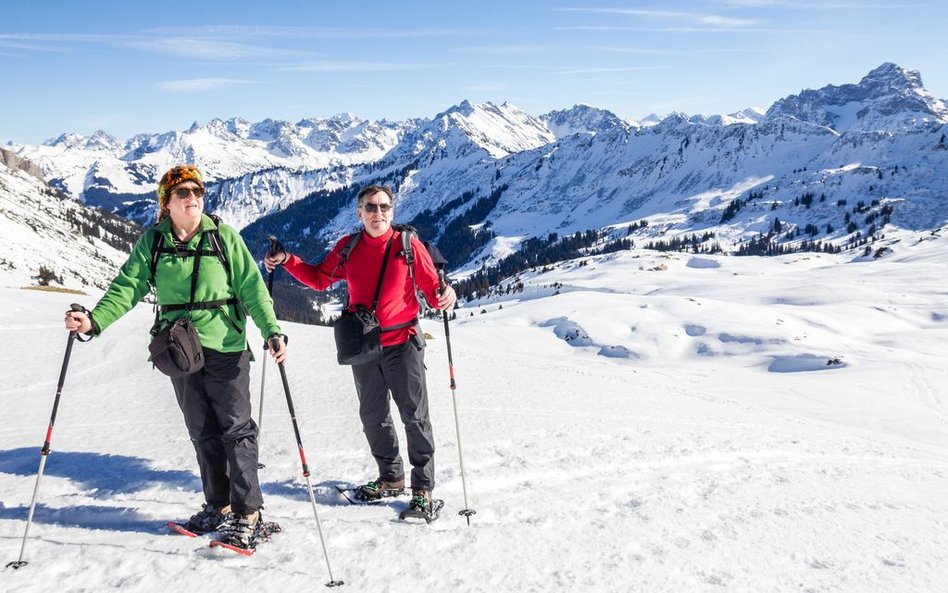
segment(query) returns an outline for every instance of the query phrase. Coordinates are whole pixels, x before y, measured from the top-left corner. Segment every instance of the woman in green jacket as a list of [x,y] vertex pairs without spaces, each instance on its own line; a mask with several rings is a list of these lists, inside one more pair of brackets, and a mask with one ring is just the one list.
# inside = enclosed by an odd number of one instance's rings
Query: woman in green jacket
[[[238,232],[203,213],[205,191],[202,173],[192,165],[179,165],[165,173],[158,184],[159,222],[144,232],[103,297],[90,313],[71,311],[66,313],[66,330],[98,335],[142,300],[154,282],[159,310],[157,327],[190,315],[204,351],[204,367],[196,372],[171,380],[196,454],[206,500],[201,510],[191,517],[186,527],[197,533],[221,530],[226,542],[246,548],[260,522],[262,498],[258,480],[257,427],[251,416],[249,377],[250,354],[245,333],[247,312],[267,340],[280,335],[279,346],[269,351],[278,364],[286,358],[285,342],[276,319],[271,299],[256,264]],[[162,246],[153,270],[152,258],[156,240]],[[191,286],[196,257],[200,259],[197,283]],[[198,307],[183,307],[193,301]]]

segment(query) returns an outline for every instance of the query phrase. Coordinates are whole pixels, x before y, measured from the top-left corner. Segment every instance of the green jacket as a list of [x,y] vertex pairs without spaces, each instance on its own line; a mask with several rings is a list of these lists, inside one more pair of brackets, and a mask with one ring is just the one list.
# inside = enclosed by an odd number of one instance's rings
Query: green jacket
[[[220,352],[237,352],[247,349],[246,322],[248,312],[264,338],[281,331],[273,309],[273,302],[255,262],[242,238],[232,227],[221,223],[219,230],[222,246],[231,268],[230,280],[220,259],[213,255],[202,255],[194,302],[223,300],[236,296],[242,309],[239,314],[232,305],[193,311],[191,316],[203,346]],[[165,247],[174,246],[170,217],[145,231],[136,243],[128,259],[112,282],[105,294],[92,311],[93,333],[98,335],[135,306],[150,290],[152,250],[156,233],[163,233]],[[181,257],[167,253],[161,253],[155,273],[158,305],[187,304],[190,295],[194,256]],[[205,213],[202,218],[201,229],[186,246],[190,249],[198,249],[205,231],[214,229],[218,225]],[[178,310],[160,313],[161,322],[178,319],[187,315],[186,311]],[[202,246],[205,251],[213,251],[208,236]]]

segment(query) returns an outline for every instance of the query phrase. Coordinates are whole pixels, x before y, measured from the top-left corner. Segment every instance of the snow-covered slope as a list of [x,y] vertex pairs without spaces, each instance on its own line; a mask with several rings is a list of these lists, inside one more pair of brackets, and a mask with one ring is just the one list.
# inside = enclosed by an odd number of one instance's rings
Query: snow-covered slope
[[[461,440],[456,434],[442,323],[422,321],[433,337],[426,352],[438,481],[434,494],[447,502],[441,519],[429,526],[400,524],[396,518],[405,498],[372,507],[351,507],[335,492],[335,485],[374,479],[375,465],[364,442],[349,370],[334,363],[330,329],[284,324],[291,341],[286,367],[333,574],[349,591],[461,591],[473,593],[672,591],[893,593],[942,591],[948,572],[948,372],[948,309],[944,297],[948,241],[939,233],[919,243],[895,245],[893,256],[870,263],[824,254],[742,258],[633,251],[569,262],[524,278],[525,292],[461,308],[451,330]],[[150,309],[142,305],[94,341],[74,346],[23,568],[3,571],[0,590],[21,593],[60,593],[218,589],[271,593],[320,589],[329,580],[279,379],[271,367],[266,376],[261,480],[268,518],[285,529],[249,560],[167,532],[163,522],[192,514],[202,500],[191,446],[168,382],[145,362]],[[65,344],[61,312],[77,297],[90,306],[96,299],[3,288],[0,292],[0,326],[10,344],[29,344],[29,357],[19,348],[0,348],[0,370],[4,377],[4,428],[0,433],[0,548],[4,563],[17,559]],[[462,442],[469,503],[465,504],[457,452]],[[477,510],[469,525],[456,513],[467,506]],[[252,364],[251,384],[260,385],[261,362]]]
[[132,242],[138,235],[137,227],[113,215],[84,206],[51,189],[41,180],[23,170],[13,169],[0,162],[0,254],[0,286],[34,286],[39,282],[76,289],[88,286],[104,289],[126,258]]

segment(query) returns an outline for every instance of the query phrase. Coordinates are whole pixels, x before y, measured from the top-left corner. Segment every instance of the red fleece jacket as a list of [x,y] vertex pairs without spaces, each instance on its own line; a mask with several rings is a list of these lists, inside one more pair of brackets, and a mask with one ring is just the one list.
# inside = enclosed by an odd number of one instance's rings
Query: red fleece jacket
[[[326,289],[336,281],[345,279],[348,285],[350,308],[360,304],[371,310],[387,242],[391,238],[392,244],[376,312],[382,329],[412,321],[418,314],[419,310],[407,264],[402,248],[401,232],[391,229],[384,235],[374,239],[364,232],[343,266],[341,252],[351,241],[351,235],[342,238],[320,264],[312,265],[292,254],[284,264],[287,271],[303,284],[318,290]],[[438,274],[424,245],[413,235],[411,242],[414,257],[415,281],[430,304],[437,305],[439,285]],[[391,331],[383,331],[380,342],[383,347],[405,343],[415,332],[414,325]]]

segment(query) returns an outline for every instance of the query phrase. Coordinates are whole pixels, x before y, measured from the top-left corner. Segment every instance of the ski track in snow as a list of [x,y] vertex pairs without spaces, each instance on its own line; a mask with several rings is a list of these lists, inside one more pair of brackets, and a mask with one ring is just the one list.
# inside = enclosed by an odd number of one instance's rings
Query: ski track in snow
[[[459,318],[451,327],[469,506],[477,510],[469,527],[458,514],[464,503],[442,328],[438,322],[424,321],[432,336],[427,355],[432,416],[437,444],[437,495],[447,501],[441,519],[429,526],[407,525],[395,519],[407,497],[370,507],[348,505],[334,487],[375,477],[358,420],[349,370],[335,365],[330,329],[285,324],[292,338],[287,369],[334,576],[353,591],[775,591],[844,592],[939,591],[948,580],[948,421],[943,394],[947,326],[907,304],[928,302],[932,293],[923,282],[901,288],[900,303],[886,304],[888,286],[868,287],[855,272],[841,275],[831,290],[854,296],[846,310],[819,288],[822,271],[810,261],[772,286],[748,290],[770,263],[709,258],[697,266],[687,257],[669,260],[668,272],[615,270],[610,293],[584,290],[582,277],[553,278],[573,288],[559,295],[472,305],[489,313]],[[144,362],[151,309],[142,305],[90,344],[75,344],[26,554],[29,566],[1,573],[0,592],[61,591],[148,591],[202,587],[272,591],[322,586],[329,580],[277,373],[270,362],[260,442],[266,517],[285,528],[249,559],[165,531],[163,522],[192,514],[202,498],[191,449],[169,383]],[[17,556],[65,343],[59,319],[73,296],[0,289],[0,323],[9,342],[25,345],[0,352],[5,421],[0,429],[0,547],[7,563]],[[746,284],[699,283],[695,275],[736,273],[747,276]],[[783,284],[816,286],[808,296],[787,294]],[[616,358],[600,354],[606,344],[635,354]],[[254,407],[259,397],[259,360],[251,375]],[[904,268],[902,282],[918,273],[909,262]],[[826,366],[831,356],[842,356],[842,365]]]

